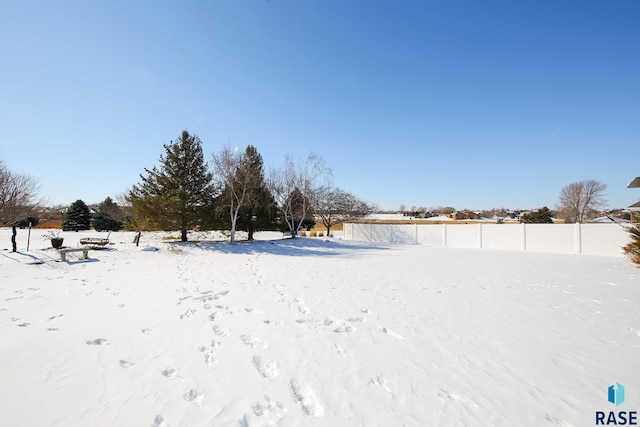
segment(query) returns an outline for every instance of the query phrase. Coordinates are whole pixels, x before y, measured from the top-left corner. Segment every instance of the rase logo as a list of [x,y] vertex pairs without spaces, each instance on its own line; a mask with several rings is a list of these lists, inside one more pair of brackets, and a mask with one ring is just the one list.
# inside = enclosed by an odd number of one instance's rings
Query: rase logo
[[618,406],[624,402],[625,390],[624,386],[620,383],[616,382],[615,386],[611,385],[608,389],[608,401]]
[[[637,411],[620,411],[619,412],[611,411],[607,412],[603,411],[596,411],[596,425],[637,425]],[[615,385],[611,385],[608,389],[607,395],[608,397],[608,401],[616,406],[616,407],[625,402],[625,387],[616,381]]]

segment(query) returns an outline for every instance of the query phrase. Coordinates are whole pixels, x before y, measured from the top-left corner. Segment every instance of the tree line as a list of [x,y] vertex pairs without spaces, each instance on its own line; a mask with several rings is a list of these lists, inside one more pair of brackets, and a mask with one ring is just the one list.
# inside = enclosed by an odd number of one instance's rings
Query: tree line
[[[185,130],[178,138],[164,145],[165,152],[160,156],[159,165],[144,169],[140,182],[127,191],[120,206],[108,198],[90,212],[81,200],[75,202],[67,209],[63,229],[87,229],[91,226],[101,230],[116,230],[124,226],[137,230],[164,229],[180,229],[182,241],[187,239],[187,230],[196,227],[202,229],[226,228],[231,230],[231,240],[235,242],[236,230],[245,230],[251,240],[255,231],[284,228],[294,237],[304,227],[311,227],[318,219],[329,233],[332,227],[346,221],[352,221],[376,210],[375,206],[342,189],[331,185],[331,170],[321,157],[311,154],[301,161],[286,156],[282,166],[265,173],[262,157],[254,146],[249,146],[243,151],[227,146],[213,155],[210,162],[205,162],[201,139]],[[598,214],[604,203],[605,184],[595,180],[584,180],[566,185],[561,189],[555,213],[545,206],[520,217],[523,222],[551,222],[552,215],[570,223],[584,222]],[[39,221],[34,209],[40,202],[37,197],[41,185],[32,177],[11,171],[0,160],[0,222],[5,225],[22,226]],[[425,208],[411,207],[414,216],[424,215]],[[77,215],[88,218],[89,224],[83,219],[77,219]],[[441,208],[445,212],[454,208]]]
[[[122,196],[120,206],[109,197],[91,209],[83,200],[77,200],[65,209],[62,224],[62,230],[118,230],[124,227],[135,230],[179,230],[183,241],[187,241],[187,230],[192,229],[230,229],[231,242],[235,242],[237,230],[247,231],[249,241],[259,230],[283,230],[295,237],[303,227],[312,228],[319,220],[329,234],[332,227],[347,221],[362,217],[376,210],[375,205],[360,199],[353,194],[331,184],[331,169],[320,156],[312,154],[299,161],[287,156],[282,166],[265,173],[262,156],[254,146],[247,146],[244,152],[226,145],[219,153],[213,153],[210,163],[205,160],[201,139],[185,130],[177,139],[166,143],[158,165],[144,169],[139,182]],[[38,202],[36,197],[40,187],[37,181],[29,176],[12,172],[0,161],[0,223],[14,227],[38,224]]]
[[205,161],[201,139],[185,130],[178,138],[164,145],[165,152],[160,156],[159,165],[148,168],[140,176],[141,181],[128,192],[126,198],[132,209],[131,227],[139,230],[152,229],[173,229],[181,231],[181,241],[187,241],[187,231],[194,228],[213,229],[224,227],[230,229],[231,243],[236,242],[236,230],[246,230],[250,241],[256,231],[277,229],[284,226],[294,238],[303,226],[309,227],[315,225],[315,218],[319,218],[329,234],[331,227],[342,222],[367,215],[375,210],[375,206],[346,191],[331,185],[331,170],[320,156],[310,154],[305,160],[297,161],[287,156],[282,167],[273,169],[266,176],[262,157],[255,147],[250,145],[243,152],[228,145],[212,157],[211,166]]

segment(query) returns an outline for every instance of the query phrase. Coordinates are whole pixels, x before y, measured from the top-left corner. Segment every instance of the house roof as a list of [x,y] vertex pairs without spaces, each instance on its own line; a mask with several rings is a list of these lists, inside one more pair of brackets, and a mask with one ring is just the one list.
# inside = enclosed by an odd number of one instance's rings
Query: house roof
[[589,222],[596,223],[627,223],[630,221],[628,220],[627,220],[610,216],[604,216],[592,220],[592,221]]
[[640,188],[640,177],[636,177],[626,186],[629,188]]
[[628,209],[632,211],[640,211],[640,201],[629,206]]

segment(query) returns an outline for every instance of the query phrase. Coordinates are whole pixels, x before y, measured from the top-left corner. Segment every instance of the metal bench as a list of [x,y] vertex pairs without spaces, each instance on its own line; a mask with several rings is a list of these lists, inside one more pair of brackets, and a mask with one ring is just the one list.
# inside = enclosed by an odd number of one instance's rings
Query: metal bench
[[95,238],[91,237],[81,238],[80,240],[80,244],[83,245],[91,246],[96,247],[103,247],[109,244],[110,243],[109,238],[111,233],[110,231],[106,238]]
[[82,252],[82,255],[80,259],[83,260],[88,259],[88,253],[91,248],[87,247],[79,247],[75,248],[67,248],[59,249],[58,251],[60,255],[60,261],[62,262],[66,262],[66,254],[72,252]]
[[93,246],[99,246],[103,247],[109,244],[110,243],[108,238],[84,238],[80,239],[80,244],[84,245]]

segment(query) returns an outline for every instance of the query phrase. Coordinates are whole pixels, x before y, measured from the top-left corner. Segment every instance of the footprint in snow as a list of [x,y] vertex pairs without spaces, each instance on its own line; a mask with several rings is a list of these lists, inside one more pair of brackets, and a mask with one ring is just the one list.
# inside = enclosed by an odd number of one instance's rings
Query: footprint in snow
[[298,309],[299,312],[303,314],[309,314],[311,311],[308,307],[304,306],[299,306]]
[[277,362],[273,361],[273,360],[265,362],[260,356],[257,355],[253,357],[252,362],[258,372],[262,377],[269,378],[275,378],[278,374],[278,369]]
[[228,294],[229,292],[229,290],[225,290],[220,292],[215,295],[214,295],[213,299],[217,300],[222,298]]
[[265,402],[256,402],[256,405],[252,405],[253,414],[245,414],[240,421],[241,427],[252,427],[258,425],[278,425],[286,410],[285,406],[280,402],[271,400],[269,396],[265,395],[264,398]]
[[350,355],[349,353],[338,345],[336,344],[334,344],[334,346],[339,355],[343,357],[349,357]]
[[231,329],[222,327],[219,325],[214,325],[212,329],[215,334],[221,337],[226,337],[230,334],[230,330]]
[[183,396],[184,400],[187,401],[191,402],[199,406],[201,406],[203,402],[204,398],[203,394],[195,389],[189,389]]
[[173,378],[177,376],[177,372],[174,368],[168,367],[162,371],[161,372],[162,375],[168,378]]
[[369,384],[376,385],[381,387],[386,391],[390,393],[392,393],[392,391],[390,387],[389,387],[386,379],[380,376],[376,376],[375,378],[370,378]]
[[469,407],[476,408],[480,408],[476,403],[461,396],[455,393],[450,392],[444,389],[440,389],[438,395],[449,400],[449,401],[456,402]]
[[205,364],[210,365],[211,365],[217,362],[212,351],[207,351],[204,356],[204,358]]
[[385,327],[382,328],[383,333],[387,334],[388,335],[397,339],[404,340],[404,337],[397,333]]
[[127,369],[132,367],[136,364],[135,363],[129,362],[125,360],[121,359],[119,362],[121,367]]
[[108,340],[103,338],[96,338],[98,339],[91,340],[87,340],[84,342],[88,345],[103,345],[108,344]]
[[157,415],[154,420],[154,422],[152,425],[152,427],[169,427],[167,423],[166,423],[161,415]]
[[27,322],[19,324],[16,326],[21,327],[26,327],[31,326],[31,323]]
[[295,401],[300,403],[305,414],[305,415],[319,417],[323,416],[325,412],[324,408],[320,403],[314,392],[308,384],[300,384],[294,377],[290,381],[290,391]]
[[240,338],[244,344],[249,346],[252,348],[268,348],[268,346],[259,339],[251,335],[241,335]]

